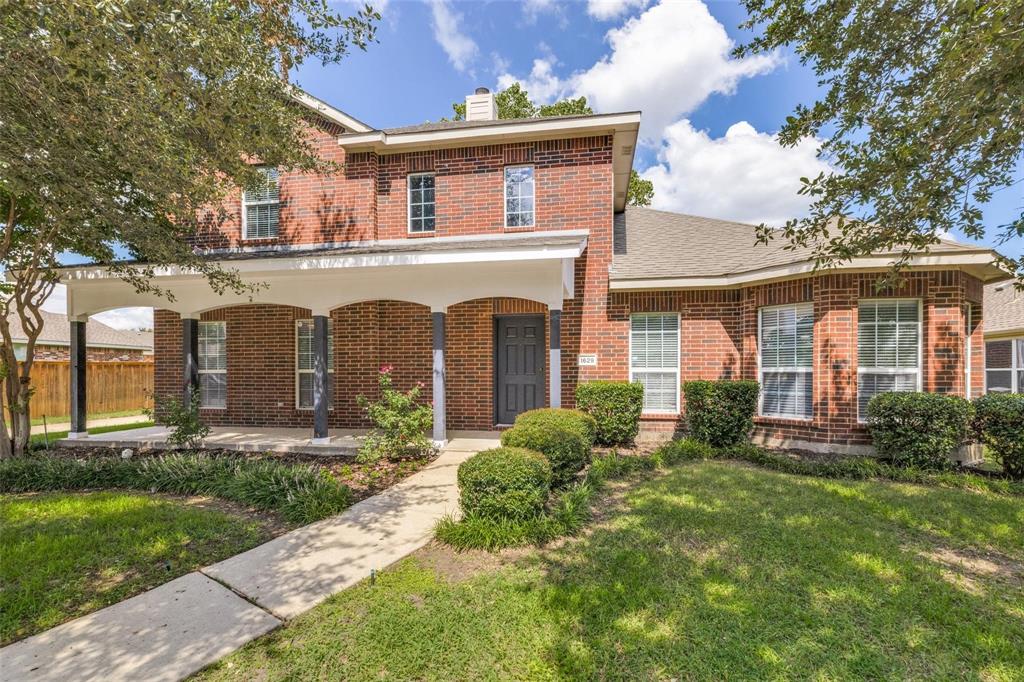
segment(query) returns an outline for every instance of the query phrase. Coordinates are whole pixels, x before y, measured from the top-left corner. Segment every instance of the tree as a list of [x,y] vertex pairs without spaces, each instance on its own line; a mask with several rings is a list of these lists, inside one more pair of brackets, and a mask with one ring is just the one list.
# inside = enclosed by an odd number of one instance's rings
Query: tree
[[[547,105],[537,105],[530,99],[527,91],[517,82],[494,94],[499,119],[530,118],[569,115],[588,115],[594,113],[584,96],[569,98]],[[631,172],[627,196],[627,204],[635,206],[649,206],[653,200],[654,190],[652,182],[639,177],[634,168]],[[453,120],[465,120],[465,102],[452,103],[454,114]]]
[[[789,46],[813,69],[824,92],[811,106],[798,106],[779,132],[780,143],[790,147],[806,136],[827,134],[819,154],[838,170],[802,180],[801,194],[813,198],[808,218],[789,220],[781,234],[794,245],[811,245],[819,265],[829,265],[868,253],[890,250],[901,253],[892,276],[914,251],[927,250],[954,227],[972,239],[985,236],[981,207],[999,190],[1011,187],[1024,147],[1024,6],[1019,2],[904,0],[893,2],[857,0],[841,3],[808,3],[803,0],[743,0],[750,17],[743,28],[764,28],[760,36],[735,50],[737,56],[767,53]],[[1024,213],[995,230],[998,240],[1024,236]],[[1024,255],[1003,259],[1004,266],[1024,277]],[[758,233],[763,242],[772,237],[771,230],[762,224]]]
[[[29,436],[32,355],[41,326],[39,309],[57,281],[58,254],[71,251],[106,267],[139,290],[165,294],[149,280],[156,268],[176,263],[204,274],[215,291],[248,289],[233,271],[224,270],[191,251],[201,210],[220,206],[229,191],[261,181],[254,161],[295,171],[326,172],[331,166],[319,158],[309,136],[303,110],[293,103],[294,89],[281,74],[308,59],[337,63],[353,48],[364,49],[374,40],[378,15],[369,5],[348,18],[334,13],[325,0],[180,0],[172,4],[142,0],[115,0],[111,2],[23,0],[0,5],[0,166],[0,261],[12,277],[0,293],[0,376],[4,376],[4,410],[0,412],[0,458],[23,452]],[[8,318],[17,314],[28,336],[26,361],[19,366],[14,354]]]

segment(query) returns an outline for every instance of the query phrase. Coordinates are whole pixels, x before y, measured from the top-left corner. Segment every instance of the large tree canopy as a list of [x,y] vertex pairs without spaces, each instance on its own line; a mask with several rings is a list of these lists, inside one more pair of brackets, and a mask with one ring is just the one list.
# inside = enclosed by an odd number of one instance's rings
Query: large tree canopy
[[[302,110],[293,104],[291,87],[281,75],[308,58],[332,63],[373,41],[378,14],[368,6],[349,18],[335,13],[325,0],[112,0],[104,2],[77,0],[22,0],[0,4],[0,254],[0,265],[15,276],[0,295],[1,375],[7,377],[4,396],[16,451],[22,448],[27,434],[31,355],[40,324],[39,306],[54,287],[58,253],[72,252],[104,265],[140,289],[155,290],[149,279],[155,266],[182,264],[205,274],[215,290],[243,288],[236,275],[199,258],[190,247],[200,209],[219,205],[228,191],[260,181],[252,161],[306,171],[326,170],[307,136]],[[29,360],[19,367],[15,360],[7,319],[17,314],[29,334]],[[12,441],[0,419],[0,456],[11,453]],[[117,257],[120,249],[145,266],[129,266]]]
[[[531,118],[564,115],[585,115],[594,113],[584,96],[569,98],[548,105],[537,105],[530,99],[527,91],[517,82],[494,94],[499,119]],[[649,206],[652,202],[654,194],[653,183],[640,177],[634,168],[631,172],[627,196],[627,204],[635,206]],[[452,103],[455,120],[465,120],[465,102]]]
[[[762,29],[761,35],[735,51],[738,56],[769,52],[789,45],[817,75],[824,94],[812,105],[797,107],[780,132],[781,143],[794,146],[803,136],[825,135],[821,156],[836,166],[837,172],[803,179],[801,193],[813,198],[808,218],[789,221],[783,232],[793,244],[814,245],[819,263],[828,264],[875,251],[894,249],[904,253],[928,248],[954,227],[971,239],[986,236],[981,209],[1000,189],[1022,197],[1019,184],[1013,183],[1024,149],[1024,3],[975,0],[923,0],[824,2],[797,0],[743,0],[751,17],[744,27]],[[1024,213],[995,229],[997,240],[1024,235]],[[1004,265],[1020,273],[1024,265],[1022,253],[1009,253]],[[767,227],[760,226],[762,240],[773,236]]]

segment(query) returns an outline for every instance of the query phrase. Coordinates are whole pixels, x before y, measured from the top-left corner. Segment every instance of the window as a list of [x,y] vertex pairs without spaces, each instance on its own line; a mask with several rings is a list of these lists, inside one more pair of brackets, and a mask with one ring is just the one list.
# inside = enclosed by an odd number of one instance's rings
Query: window
[[[313,342],[314,330],[313,320],[298,320],[296,324],[296,373],[297,407],[301,409],[313,409],[314,356]],[[328,319],[328,381],[327,392],[329,405],[333,403],[334,365],[334,354],[333,321]]]
[[631,316],[630,351],[630,380],[642,383],[644,387],[644,411],[651,413],[677,413],[679,409],[679,348],[679,319],[677,314],[636,314]]
[[535,196],[534,175],[534,170],[532,166],[505,167],[504,175],[505,185],[505,227],[530,227],[534,225],[534,200]]
[[860,420],[865,420],[867,403],[876,394],[895,391],[900,392],[920,390],[920,344],[921,334],[920,303],[916,300],[887,300],[883,301],[862,301],[859,305],[858,344],[858,411]]
[[263,166],[260,170],[264,177],[264,184],[243,191],[243,239],[260,239],[277,237],[278,231],[280,202],[279,189],[279,177],[277,169]]
[[813,329],[814,325],[813,304],[807,304],[762,308],[760,312],[760,365],[762,390],[761,415],[805,419],[813,417]]
[[415,233],[432,232],[435,228],[435,175],[427,173],[421,174],[412,174],[408,176],[408,199],[409,231]]
[[1024,338],[987,341],[985,345],[986,387],[986,392],[1009,393],[1024,393]]
[[226,323],[222,321],[198,322],[198,364],[200,387],[200,405],[205,408],[225,408],[227,396],[227,375],[226,360],[227,356],[226,339]]

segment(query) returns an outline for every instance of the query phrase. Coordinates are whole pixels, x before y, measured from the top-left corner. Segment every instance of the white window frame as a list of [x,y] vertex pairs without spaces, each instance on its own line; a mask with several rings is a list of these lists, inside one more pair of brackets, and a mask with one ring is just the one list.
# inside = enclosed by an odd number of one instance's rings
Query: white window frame
[[[908,375],[916,371],[915,390],[919,392],[923,390],[924,359],[923,350],[923,301],[919,298],[867,298],[857,300],[858,310],[858,318],[856,330],[857,345],[856,349],[857,365],[857,385],[854,394],[857,405],[857,421],[861,424],[867,423],[866,415],[860,414],[860,400],[859,395],[860,379],[863,374],[879,374]],[[918,341],[917,346],[917,369],[912,371],[905,368],[861,367],[859,360],[860,351],[859,342],[859,331],[860,327],[859,308],[861,303],[892,303],[898,305],[906,302],[915,302],[917,306]]]
[[[666,373],[673,371],[675,375],[675,387],[676,391],[675,404],[675,410],[650,410],[645,407],[642,414],[649,415],[679,415],[681,411],[681,357],[680,348],[682,341],[682,334],[681,321],[679,313],[668,313],[648,312],[646,313],[632,313],[629,317],[630,322],[628,350],[629,366],[629,379],[631,383],[637,381],[636,374],[641,373]],[[632,363],[633,356],[632,351],[633,346],[632,321],[634,317],[672,317],[676,317],[677,331],[677,342],[675,350],[676,356],[676,367],[672,369],[645,368],[635,369]]]
[[[242,239],[247,241],[254,240],[261,240],[276,239],[280,233],[280,173],[274,168],[267,166],[259,168],[261,172],[266,172],[272,170],[278,173],[275,182],[278,191],[276,199],[254,200],[247,199],[246,195],[247,193],[243,187],[242,196]],[[278,224],[273,235],[262,236],[249,236],[248,231],[247,208],[251,206],[274,205],[278,205]]]
[[[436,174],[432,172],[407,173],[407,229],[409,234],[429,234],[436,232],[437,220],[437,201]],[[411,180],[417,177],[429,177],[434,178],[434,201],[429,203],[434,207],[434,214],[432,217],[434,221],[434,226],[428,229],[413,230],[413,217],[412,212],[413,207],[412,194],[413,189]],[[423,206],[428,205],[425,201],[417,204]]]
[[965,343],[964,347],[965,357],[965,381],[964,394],[966,399],[970,400],[972,397],[971,376],[972,362],[972,342],[971,337],[973,317],[973,304],[969,302],[966,304],[965,317]]
[[989,393],[988,378],[988,372],[995,371],[1010,372],[1011,377],[1010,386],[1010,395],[1015,394],[1024,393],[1024,386],[1021,385],[1020,378],[1021,372],[1024,372],[1024,358],[1020,352],[1018,346],[1024,343],[1024,336],[1008,337],[985,340],[986,354],[987,355],[987,344],[1008,341],[1011,345],[1011,367],[1007,368],[989,368],[987,364],[987,356],[984,370],[984,394]]
[[[199,356],[197,356],[197,361],[200,388],[200,407],[205,410],[227,410],[227,346],[226,321],[199,321],[198,324],[199,329],[198,336],[200,344]],[[224,330],[223,336],[224,342],[224,353],[225,365],[223,369],[203,369],[200,360],[202,356],[202,329],[217,326]],[[207,405],[205,396],[202,387],[202,375],[212,375],[214,374],[221,374],[225,375],[225,398],[224,405]]]
[[[502,204],[504,219],[504,225],[505,229],[528,229],[536,227],[537,219],[537,194],[536,167],[532,164],[517,164],[513,165],[508,165],[503,167],[503,200]],[[533,207],[531,213],[531,221],[529,225],[514,225],[510,226],[508,221],[509,213],[508,209],[509,189],[508,172],[511,170],[521,169],[528,168],[531,170],[531,177],[532,197]],[[522,214],[520,210],[517,214]]]
[[[302,374],[314,374],[315,368],[301,369],[299,365],[299,331],[303,323],[308,323],[312,330],[314,322],[312,318],[295,319],[294,331],[295,365],[294,388],[294,396],[295,406],[297,410],[309,411],[313,409],[313,405],[307,406],[300,405],[300,378]],[[328,317],[328,373],[334,375],[333,350],[333,321]],[[329,409],[333,410],[333,391]]]
[[[816,331],[813,324],[813,317],[814,313],[813,302],[803,302],[799,303],[770,306],[764,306],[758,309],[757,348],[758,375],[760,384],[758,414],[759,416],[769,418],[811,422],[814,418],[813,383],[814,379],[813,371],[814,367],[814,335]],[[763,330],[762,313],[766,310],[809,308],[812,318],[812,330],[811,367],[778,367],[767,369],[763,368],[762,355],[762,336]],[[812,399],[810,416],[781,413],[768,413],[764,411],[765,384],[764,377],[765,373],[780,374],[788,374],[797,373],[809,375],[812,386]]]

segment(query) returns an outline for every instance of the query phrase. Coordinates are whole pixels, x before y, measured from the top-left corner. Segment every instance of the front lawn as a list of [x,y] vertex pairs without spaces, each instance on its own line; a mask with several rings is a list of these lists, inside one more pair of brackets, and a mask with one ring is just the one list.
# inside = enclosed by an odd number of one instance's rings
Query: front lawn
[[849,482],[776,473],[725,460],[682,465],[629,487],[623,496],[598,502],[601,520],[591,533],[549,549],[509,552],[498,556],[456,552],[436,544],[324,604],[200,674],[201,679],[525,679],[976,678],[999,680],[1024,679],[1024,497],[873,481]]
[[[141,421],[128,424],[118,424],[92,427],[87,429],[88,433],[95,435],[127,430],[138,429],[152,426],[156,423],[152,421]],[[30,436],[30,448],[40,448],[45,447],[48,442],[51,445],[57,441],[68,437],[69,431],[56,431],[47,433],[38,433]]]
[[270,538],[278,525],[269,518],[242,513],[231,506],[201,498],[187,499],[119,492],[0,495],[0,646],[130,597],[191,571],[250,548]]

